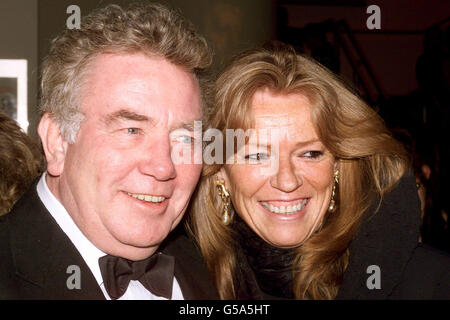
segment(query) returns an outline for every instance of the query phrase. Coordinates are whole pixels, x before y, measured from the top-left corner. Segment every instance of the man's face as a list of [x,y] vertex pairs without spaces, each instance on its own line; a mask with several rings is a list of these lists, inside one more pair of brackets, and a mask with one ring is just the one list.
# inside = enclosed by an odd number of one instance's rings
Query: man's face
[[59,185],[59,198],[78,226],[91,242],[104,252],[136,260],[144,258],[152,253],[181,220],[200,175],[202,165],[190,163],[173,163],[170,152],[174,149],[179,153],[193,153],[194,121],[202,118],[201,104],[198,85],[193,75],[161,58],[153,58],[140,54],[117,55],[113,54],[101,54],[93,63],[81,99],[81,104],[85,117],[74,144],[68,145]]

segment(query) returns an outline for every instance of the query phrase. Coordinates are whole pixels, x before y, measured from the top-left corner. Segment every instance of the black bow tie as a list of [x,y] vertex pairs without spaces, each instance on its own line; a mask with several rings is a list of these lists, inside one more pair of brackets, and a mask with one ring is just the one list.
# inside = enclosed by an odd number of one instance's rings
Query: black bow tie
[[105,287],[111,299],[118,299],[125,293],[128,287],[130,280],[138,280],[144,287],[155,295],[164,297],[170,299],[172,295],[173,280],[174,274],[174,265],[175,261],[174,257],[159,252],[146,259],[138,261],[131,261],[126,259],[108,255],[99,258],[99,264]]

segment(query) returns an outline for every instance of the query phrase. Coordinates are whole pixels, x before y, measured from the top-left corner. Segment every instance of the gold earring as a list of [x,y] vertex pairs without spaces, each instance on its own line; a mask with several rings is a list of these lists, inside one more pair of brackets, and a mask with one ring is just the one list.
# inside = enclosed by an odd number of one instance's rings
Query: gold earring
[[221,198],[223,202],[224,207],[223,212],[222,220],[225,225],[227,225],[231,222],[232,216],[230,205],[231,202],[229,193],[225,186],[225,181],[222,179],[218,179],[215,184],[219,195]]
[[332,192],[331,198],[328,210],[330,213],[334,213],[336,210],[336,203],[335,198],[336,186],[339,182],[339,170],[335,170],[333,177],[334,178]]

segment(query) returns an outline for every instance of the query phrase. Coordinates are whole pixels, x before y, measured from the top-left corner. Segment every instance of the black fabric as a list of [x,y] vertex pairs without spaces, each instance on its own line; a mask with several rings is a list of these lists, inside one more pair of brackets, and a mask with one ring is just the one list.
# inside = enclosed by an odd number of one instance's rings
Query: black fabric
[[[38,197],[36,189],[38,179],[16,204],[11,212],[0,218],[0,299],[105,299],[103,294],[93,275],[76,248],[60,228]],[[160,246],[160,251],[176,258],[174,273],[185,299],[218,299],[218,294],[200,255],[198,250],[188,238],[176,228]],[[79,266],[81,277],[81,289],[68,289],[67,282],[71,274],[67,272],[70,265]]]
[[235,215],[234,226],[234,230],[236,230],[238,239],[236,250],[242,251],[240,255],[247,259],[239,259],[240,268],[249,269],[254,273],[257,284],[260,290],[265,294],[274,298],[294,298],[292,289],[293,279],[292,266],[295,255],[295,249],[285,249],[276,247],[269,244],[258,236],[238,215]]
[[[0,299],[65,299],[69,300],[84,299],[105,299],[103,294],[89,268],[82,257],[69,239],[62,231],[38,197],[36,190],[37,180],[9,213],[0,218],[0,275]],[[72,275],[68,272],[70,266],[78,266],[81,277],[81,289],[69,289],[67,285],[68,278]]]
[[219,296],[216,289],[211,276],[207,268],[201,255],[200,250],[192,239],[187,236],[181,223],[176,229],[172,231],[163,243],[159,247],[160,251],[166,254],[174,256],[176,260],[174,273],[183,295],[186,300],[218,300]]
[[[349,248],[350,253],[349,264],[346,272],[337,299],[344,299],[348,298],[357,299],[383,299],[389,297],[403,276],[405,269],[418,245],[421,221],[420,214],[420,206],[415,179],[414,175],[407,175],[400,180],[398,184],[383,200],[380,209],[376,212],[380,199],[376,199],[365,215],[361,226]],[[367,269],[371,264],[380,267],[382,279],[381,289],[368,290],[366,281],[369,276]]]
[[[448,254],[418,243],[420,224],[420,209],[414,175],[408,174],[401,179],[396,187],[388,194],[384,198],[378,210],[379,199],[375,200],[372,206],[364,215],[363,221],[349,248],[349,263],[345,273],[336,299],[350,300],[359,299],[450,299],[450,258]],[[243,249],[247,244],[240,239],[237,249],[238,268],[235,281],[238,299],[275,299],[281,297],[272,295],[260,284],[268,280],[262,280],[259,272],[255,272],[254,256],[259,254]],[[378,266],[380,271],[381,289],[371,289],[367,286],[367,282],[372,273],[368,267],[373,265]],[[278,255],[273,255],[272,259],[280,259]],[[276,274],[274,281],[280,276]]]
[[119,257],[108,255],[99,258],[99,264],[106,291],[113,300],[118,299],[125,293],[131,280],[137,280],[149,291],[157,296],[165,297],[167,299],[171,299],[172,295],[174,272],[174,267],[175,261],[174,257],[158,252],[146,259],[138,261],[132,261]]

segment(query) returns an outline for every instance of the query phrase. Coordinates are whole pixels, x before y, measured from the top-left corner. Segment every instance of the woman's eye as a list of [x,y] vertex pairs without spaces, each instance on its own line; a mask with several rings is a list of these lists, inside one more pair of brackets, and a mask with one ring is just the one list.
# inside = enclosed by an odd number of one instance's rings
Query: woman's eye
[[246,160],[250,160],[257,161],[265,160],[269,159],[269,155],[268,155],[264,153],[257,153],[253,154],[250,154],[246,156],[245,157]]
[[138,128],[128,128],[126,129],[128,134],[135,135],[139,134],[140,133],[140,129]]
[[302,155],[308,158],[315,159],[316,159],[322,156],[323,154],[323,152],[321,151],[309,151],[305,153]]

